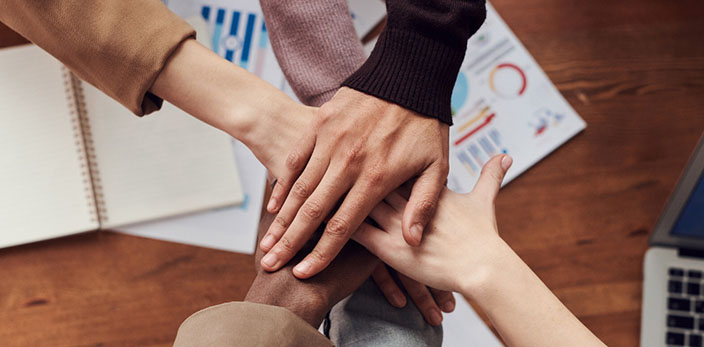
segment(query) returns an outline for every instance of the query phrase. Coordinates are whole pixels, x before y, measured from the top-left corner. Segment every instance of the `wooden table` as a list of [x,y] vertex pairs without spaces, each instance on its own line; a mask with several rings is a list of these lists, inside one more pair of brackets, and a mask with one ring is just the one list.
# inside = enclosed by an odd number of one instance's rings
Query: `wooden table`
[[[607,1],[560,0],[493,0],[493,4],[572,105],[586,121],[589,128],[503,189],[497,208],[500,229],[505,238],[572,311],[606,343],[616,346],[636,346],[639,338],[642,262],[649,234],[692,149],[704,128],[704,1],[621,0]],[[251,256],[145,239],[108,232],[98,232],[0,250],[0,339],[2,346],[115,346],[170,345],[181,321],[191,313],[206,306],[232,300],[242,299],[254,274]],[[5,27],[0,27],[0,47],[25,42]]]

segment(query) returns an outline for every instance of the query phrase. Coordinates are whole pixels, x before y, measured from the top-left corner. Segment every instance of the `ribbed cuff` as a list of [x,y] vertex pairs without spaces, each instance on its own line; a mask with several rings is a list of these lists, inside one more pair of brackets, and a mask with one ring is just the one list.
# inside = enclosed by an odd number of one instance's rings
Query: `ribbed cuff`
[[423,115],[435,118],[449,125],[452,125],[451,106],[451,96],[460,66],[464,58],[466,45],[459,47],[452,47],[416,34],[387,27],[381,34],[369,59],[352,75],[344,81],[342,85],[394,103]]

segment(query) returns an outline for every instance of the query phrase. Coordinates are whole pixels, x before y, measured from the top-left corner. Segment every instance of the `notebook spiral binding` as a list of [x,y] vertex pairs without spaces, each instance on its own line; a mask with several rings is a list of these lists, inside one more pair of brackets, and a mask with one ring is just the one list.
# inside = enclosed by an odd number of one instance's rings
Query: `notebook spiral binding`
[[80,158],[82,163],[86,163],[84,168],[84,181],[85,185],[91,187],[85,190],[88,200],[92,202],[91,207],[91,220],[100,224],[106,223],[107,219],[107,212],[104,200],[104,196],[97,163],[91,128],[87,114],[86,105],[80,79],[63,66],[63,72],[66,94],[72,107],[71,115],[72,115],[73,128],[76,134],[76,140]]

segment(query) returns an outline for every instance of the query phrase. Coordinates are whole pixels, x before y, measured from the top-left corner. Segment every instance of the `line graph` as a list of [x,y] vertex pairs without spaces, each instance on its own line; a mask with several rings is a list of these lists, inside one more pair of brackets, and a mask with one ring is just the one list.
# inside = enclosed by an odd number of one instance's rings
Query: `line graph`
[[475,128],[455,141],[454,144],[456,146],[460,144],[482,129],[488,125],[489,125],[496,115],[497,114],[493,113],[486,117],[484,121]]

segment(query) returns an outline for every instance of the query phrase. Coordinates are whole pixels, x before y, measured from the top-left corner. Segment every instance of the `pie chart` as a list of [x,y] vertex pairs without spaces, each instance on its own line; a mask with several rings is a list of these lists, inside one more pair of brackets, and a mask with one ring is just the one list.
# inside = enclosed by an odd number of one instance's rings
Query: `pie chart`
[[527,86],[527,80],[524,71],[516,65],[511,63],[502,63],[492,69],[489,75],[489,86],[492,91],[501,97],[506,98],[515,98],[524,94]]
[[451,98],[451,107],[453,115],[461,109],[466,103],[469,93],[469,83],[467,78],[464,72],[459,72],[456,82],[454,86]]

